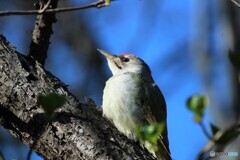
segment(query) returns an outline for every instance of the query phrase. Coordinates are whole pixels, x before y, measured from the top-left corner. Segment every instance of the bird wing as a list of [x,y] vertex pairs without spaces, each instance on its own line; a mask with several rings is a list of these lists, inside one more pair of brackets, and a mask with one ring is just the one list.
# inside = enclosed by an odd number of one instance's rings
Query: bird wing
[[159,137],[158,144],[159,148],[155,153],[157,157],[163,159],[163,160],[167,160],[171,159],[170,155],[168,138],[167,133],[168,135],[166,119],[167,118],[166,103],[164,98],[163,95],[158,87],[154,82],[152,79],[148,80],[143,77],[141,78],[145,79],[143,81],[144,83],[142,84],[143,88],[142,93],[144,93],[142,98],[143,102],[142,103],[143,107],[143,111],[146,119],[149,124],[159,123],[160,122],[164,122],[165,124],[165,128],[163,132]]

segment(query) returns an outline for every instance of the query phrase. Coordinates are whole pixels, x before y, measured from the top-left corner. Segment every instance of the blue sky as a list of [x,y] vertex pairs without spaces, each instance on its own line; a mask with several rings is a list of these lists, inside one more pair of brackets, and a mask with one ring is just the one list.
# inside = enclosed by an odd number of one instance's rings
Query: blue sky
[[[162,0],[120,0],[112,2],[110,7],[98,9],[90,9],[74,13],[85,22],[85,27],[88,32],[88,34],[97,46],[96,47],[115,54],[126,53],[132,53],[142,58],[151,67],[153,77],[165,96],[168,112],[168,127],[170,146],[173,159],[180,160],[194,159],[207,142],[207,140],[200,128],[192,119],[193,115],[186,108],[186,101],[191,95],[198,94],[206,94],[212,102],[209,104],[216,107],[208,109],[204,122],[207,126],[210,120],[217,124],[221,124],[223,120],[216,120],[214,110],[218,107],[229,106],[230,101],[229,78],[228,79],[229,65],[226,58],[228,49],[232,47],[226,19],[221,18],[222,14],[218,2],[220,1],[208,1],[174,0],[170,1]],[[74,52],[64,41],[56,40],[51,43],[50,49],[52,53],[58,53],[57,57],[52,54],[48,56],[53,65],[46,65],[48,69],[66,83],[70,85],[70,90],[78,83],[84,83],[84,73],[85,69],[81,67],[80,63],[69,53]],[[12,21],[9,20],[7,25],[1,32],[17,47],[20,52],[27,52],[28,48],[22,44],[23,39],[29,41],[28,36],[24,39],[21,30],[21,26],[15,29],[15,23],[22,21],[21,16],[18,17],[14,16]],[[102,88],[93,84],[86,96],[92,97],[99,106],[101,104]],[[217,77],[210,84],[212,85],[209,90],[206,80],[213,74]],[[204,59],[211,53],[212,58],[209,67]],[[107,67],[107,62],[105,64],[106,73],[110,78],[111,74]],[[72,5],[77,5],[83,2],[71,0]],[[211,49],[209,53],[204,53],[206,46]],[[210,70],[209,75],[204,72],[205,70]],[[210,26],[211,30],[205,29]],[[92,2],[89,0],[83,3]],[[8,155],[8,151],[3,152]],[[82,76],[77,76],[81,73]],[[36,160],[40,158],[35,157]]]

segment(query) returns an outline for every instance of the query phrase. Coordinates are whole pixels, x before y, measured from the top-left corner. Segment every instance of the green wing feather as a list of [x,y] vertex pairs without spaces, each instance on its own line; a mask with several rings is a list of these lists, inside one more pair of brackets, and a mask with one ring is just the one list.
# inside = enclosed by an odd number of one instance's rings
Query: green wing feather
[[153,80],[151,79],[147,80],[142,76],[140,77],[143,79],[142,90],[142,101],[143,111],[146,119],[149,124],[151,124],[163,122],[165,123],[165,128],[163,132],[159,137],[158,144],[158,149],[159,150],[155,151],[155,155],[162,160],[171,160],[170,152],[169,147],[167,125],[167,118],[166,103],[164,98],[160,90]]
[[[139,86],[136,88],[141,89],[135,92],[141,93],[136,99],[136,103],[140,106],[142,106],[142,113],[140,116],[139,114],[139,119],[142,119],[142,125],[146,124],[144,123],[150,124],[154,124],[163,122],[165,123],[165,127],[163,132],[159,137],[157,147],[158,145],[158,149],[154,152],[157,158],[163,160],[171,160],[171,157],[169,147],[167,125],[167,116],[166,103],[164,98],[160,90],[151,77],[148,79],[144,78],[147,76],[130,72],[128,73],[136,80],[138,80],[136,82]],[[145,117],[142,117],[142,115],[143,113]]]

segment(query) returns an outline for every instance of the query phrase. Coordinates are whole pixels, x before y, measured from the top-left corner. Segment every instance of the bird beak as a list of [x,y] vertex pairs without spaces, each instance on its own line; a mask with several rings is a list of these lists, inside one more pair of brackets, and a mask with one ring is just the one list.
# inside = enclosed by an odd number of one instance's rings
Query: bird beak
[[116,58],[116,56],[109,53],[100,49],[97,49],[98,51],[108,59],[110,60]]

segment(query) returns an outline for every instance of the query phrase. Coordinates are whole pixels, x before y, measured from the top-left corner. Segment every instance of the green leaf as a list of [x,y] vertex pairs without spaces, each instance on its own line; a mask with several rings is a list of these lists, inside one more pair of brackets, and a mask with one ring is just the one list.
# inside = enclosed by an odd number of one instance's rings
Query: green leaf
[[57,94],[57,93],[52,92],[45,95],[39,95],[38,98],[38,102],[43,108],[46,114],[48,119],[52,117],[55,110],[60,107],[67,101],[66,96]]
[[215,135],[220,129],[211,123],[210,125],[211,129],[213,135]]
[[110,5],[111,0],[105,0],[105,5],[108,6]]
[[240,133],[240,131],[237,130],[237,128],[231,128],[227,130],[222,134],[222,136],[215,142],[218,144],[226,144],[238,137]]
[[165,127],[165,123],[156,123],[158,124],[143,125],[136,128],[136,134],[138,139],[140,140],[149,142],[151,144],[157,144],[157,142],[161,133],[162,133]]
[[240,69],[240,53],[235,53],[231,51],[230,50],[228,56],[230,61],[235,68]]
[[193,120],[199,123],[202,121],[202,118],[204,114],[205,109],[207,105],[207,100],[205,96],[203,95],[197,95],[190,97],[187,101],[187,105],[188,109],[194,113],[195,114],[193,119],[195,119]]

